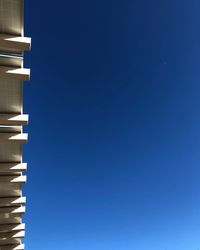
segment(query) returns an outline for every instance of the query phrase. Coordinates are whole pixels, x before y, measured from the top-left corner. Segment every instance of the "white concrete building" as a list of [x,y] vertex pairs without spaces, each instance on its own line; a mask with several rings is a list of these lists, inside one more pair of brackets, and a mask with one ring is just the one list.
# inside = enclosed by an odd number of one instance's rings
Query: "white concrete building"
[[23,162],[22,153],[22,145],[27,142],[28,136],[27,134],[23,133],[23,125],[28,124],[28,115],[23,114],[23,80],[29,80],[30,74],[30,70],[23,67],[23,55],[25,50],[30,50],[31,42],[30,38],[24,37],[23,0],[0,0],[0,250],[20,250],[24,249],[24,245],[22,244],[25,233],[25,224],[22,223],[22,217],[25,211],[26,198],[22,195],[22,187],[26,180],[25,172],[27,167],[27,164]]

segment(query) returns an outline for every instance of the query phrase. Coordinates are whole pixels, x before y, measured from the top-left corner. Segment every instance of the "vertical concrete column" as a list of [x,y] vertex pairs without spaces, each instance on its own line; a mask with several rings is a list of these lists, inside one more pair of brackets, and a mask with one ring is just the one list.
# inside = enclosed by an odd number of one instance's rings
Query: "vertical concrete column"
[[24,27],[23,12],[24,0],[0,0],[0,250],[20,250],[24,249],[23,238],[25,234],[25,224],[22,223],[23,215],[25,212],[25,207],[26,199],[22,193],[22,187],[26,180],[26,176],[24,173],[27,168],[27,164],[23,162],[22,151],[23,144],[27,143],[28,137],[27,133],[23,133],[23,126],[28,124],[28,115],[23,113],[23,88],[24,82],[30,79],[30,70],[23,67],[24,55],[24,50],[30,50],[31,44],[31,39],[24,36]]

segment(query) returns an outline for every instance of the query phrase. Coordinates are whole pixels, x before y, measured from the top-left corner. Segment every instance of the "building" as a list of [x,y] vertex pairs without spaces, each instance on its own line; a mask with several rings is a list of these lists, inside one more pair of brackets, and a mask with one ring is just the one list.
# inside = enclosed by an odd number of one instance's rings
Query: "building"
[[27,164],[23,162],[22,151],[23,144],[27,142],[28,137],[27,133],[23,133],[23,126],[28,124],[28,115],[23,114],[23,82],[30,79],[30,70],[23,67],[23,59],[24,51],[30,50],[31,43],[31,39],[24,36],[24,28],[23,7],[24,3],[23,0],[0,0],[0,250],[20,250],[24,249],[23,240],[25,233],[25,224],[22,223],[22,219],[25,209],[26,198],[22,195],[22,187],[26,180],[25,172],[27,167]]

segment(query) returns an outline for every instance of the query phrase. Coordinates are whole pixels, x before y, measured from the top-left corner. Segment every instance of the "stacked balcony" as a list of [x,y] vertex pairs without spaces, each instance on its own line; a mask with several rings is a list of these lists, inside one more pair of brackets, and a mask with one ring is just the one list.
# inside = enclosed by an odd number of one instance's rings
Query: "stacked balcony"
[[30,70],[23,67],[23,60],[24,51],[30,50],[31,44],[31,39],[24,36],[23,6],[24,4],[23,0],[0,0],[0,250],[20,250],[24,249],[23,238],[25,234],[25,226],[22,222],[25,211],[26,198],[23,196],[22,191],[23,184],[26,183],[26,177],[25,173],[27,169],[27,164],[23,162],[22,151],[23,144],[27,143],[28,135],[23,132],[23,126],[28,124],[28,115],[23,113],[23,88],[24,82],[30,79]]

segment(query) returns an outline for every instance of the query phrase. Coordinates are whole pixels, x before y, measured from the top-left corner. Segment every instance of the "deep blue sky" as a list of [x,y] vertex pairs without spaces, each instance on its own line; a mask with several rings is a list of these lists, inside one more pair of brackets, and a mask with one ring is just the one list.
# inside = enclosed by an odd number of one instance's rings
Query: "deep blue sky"
[[26,66],[32,69],[31,82],[25,84],[24,98],[25,112],[30,114],[30,124],[26,129],[29,133],[29,144],[24,147],[24,161],[28,162],[28,181],[25,191],[28,197],[26,217],[27,231],[25,242],[28,250],[200,250],[200,167],[200,41],[199,24],[200,2],[196,0],[151,0],[88,0],[36,1],[32,0],[25,3],[25,34],[32,37],[32,52],[26,54]]

